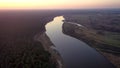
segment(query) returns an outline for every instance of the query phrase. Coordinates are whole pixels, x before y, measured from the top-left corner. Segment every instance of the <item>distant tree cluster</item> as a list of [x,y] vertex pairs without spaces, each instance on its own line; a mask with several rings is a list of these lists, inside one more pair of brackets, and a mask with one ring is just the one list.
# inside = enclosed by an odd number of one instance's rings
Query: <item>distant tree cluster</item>
[[117,13],[117,15],[115,14],[81,14],[77,15],[66,15],[65,17],[67,21],[76,22],[74,23],[83,24],[81,25],[85,26],[89,28],[92,28],[98,30],[108,31],[115,32],[120,32],[120,15],[119,17]]

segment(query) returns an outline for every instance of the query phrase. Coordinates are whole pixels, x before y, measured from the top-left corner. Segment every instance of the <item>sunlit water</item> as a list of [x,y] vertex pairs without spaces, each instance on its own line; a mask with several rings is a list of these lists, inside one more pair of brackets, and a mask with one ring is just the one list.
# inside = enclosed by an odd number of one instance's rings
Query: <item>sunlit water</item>
[[59,17],[55,17],[53,21],[49,22],[46,26],[46,33],[52,42],[56,47],[57,51],[59,52],[62,57],[66,68],[113,68],[113,66],[100,54],[95,50],[92,48],[88,46],[88,45],[81,41],[72,37],[65,35],[62,31],[62,27],[63,23],[62,20],[64,20],[63,16],[57,16]]

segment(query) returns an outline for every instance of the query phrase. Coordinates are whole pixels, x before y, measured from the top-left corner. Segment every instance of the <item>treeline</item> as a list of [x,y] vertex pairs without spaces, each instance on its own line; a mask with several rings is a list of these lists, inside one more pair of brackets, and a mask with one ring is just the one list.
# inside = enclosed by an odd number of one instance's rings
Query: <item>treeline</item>
[[53,12],[37,11],[6,11],[4,12],[0,12],[0,68],[56,68],[56,63],[51,60],[51,54],[49,52],[45,51],[41,43],[34,40],[34,36],[38,33],[42,33],[45,32],[45,24],[53,19],[53,17],[57,15]]
[[120,15],[118,14],[81,14],[77,15],[66,15],[64,16],[66,20],[67,21],[74,22],[80,24],[89,28],[94,28],[92,29],[107,31],[116,32],[120,32],[120,22],[119,24],[120,20]]

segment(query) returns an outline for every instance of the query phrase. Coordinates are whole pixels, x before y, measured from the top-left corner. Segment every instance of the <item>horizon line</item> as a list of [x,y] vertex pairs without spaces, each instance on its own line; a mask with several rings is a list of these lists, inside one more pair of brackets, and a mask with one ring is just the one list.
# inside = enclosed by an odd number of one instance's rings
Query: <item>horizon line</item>
[[116,9],[120,9],[120,8],[67,8],[65,9],[66,8],[62,9],[61,8],[59,9],[46,9],[34,8],[9,8],[1,9],[0,7],[0,10],[103,10]]

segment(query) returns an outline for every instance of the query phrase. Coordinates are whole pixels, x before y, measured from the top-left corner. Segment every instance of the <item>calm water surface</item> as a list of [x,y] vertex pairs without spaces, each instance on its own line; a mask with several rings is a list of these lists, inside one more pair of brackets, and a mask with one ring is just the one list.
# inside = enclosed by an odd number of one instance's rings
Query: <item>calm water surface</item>
[[62,27],[63,23],[62,20],[64,20],[64,17],[62,16],[57,16],[59,17],[55,17],[53,21],[49,22],[45,27],[46,27],[46,33],[52,42],[56,47],[57,51],[59,52],[62,57],[66,68],[114,68],[111,63],[110,63],[100,54],[95,50],[87,45],[87,44],[79,40],[64,34],[62,31]]

